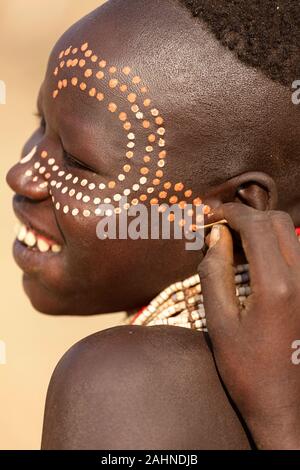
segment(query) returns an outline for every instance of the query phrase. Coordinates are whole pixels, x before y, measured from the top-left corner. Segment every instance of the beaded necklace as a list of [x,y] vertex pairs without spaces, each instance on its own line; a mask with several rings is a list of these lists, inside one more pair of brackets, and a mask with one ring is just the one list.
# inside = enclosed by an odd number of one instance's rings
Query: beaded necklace
[[[199,275],[196,274],[186,279],[175,283],[165,289],[151,301],[149,305],[143,308],[136,313],[130,316],[125,320],[124,324],[149,326],[160,325],[170,325],[183,327],[193,329],[200,331],[207,331],[204,305],[200,279]],[[242,304],[251,293],[249,271],[249,264],[242,264],[235,267],[235,274],[236,294]],[[296,233],[300,243],[300,228],[296,228]]]

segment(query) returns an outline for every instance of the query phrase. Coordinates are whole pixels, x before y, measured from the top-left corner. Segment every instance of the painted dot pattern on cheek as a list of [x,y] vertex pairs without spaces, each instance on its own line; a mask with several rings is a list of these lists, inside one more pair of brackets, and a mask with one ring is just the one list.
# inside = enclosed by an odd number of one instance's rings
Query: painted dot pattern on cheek
[[[136,141],[136,134],[139,126],[145,136],[144,153],[139,168],[135,165],[140,175],[138,180],[129,187],[119,190],[109,198],[105,198],[103,202],[109,203],[113,201],[119,202],[123,196],[129,196],[133,193],[142,192],[138,197],[133,196],[129,203],[123,205],[124,210],[128,210],[133,205],[149,200],[149,195],[156,193],[155,197],[150,197],[150,205],[159,204],[161,200],[167,200],[171,204],[177,204],[183,209],[187,203],[186,199],[192,198],[193,192],[181,182],[172,183],[167,181],[163,181],[167,158],[164,120],[157,108],[153,106],[151,97],[143,96],[140,103],[140,96],[148,94],[148,89],[142,82],[142,78],[133,72],[130,66],[124,66],[120,70],[95,54],[87,42],[76,48],[70,46],[59,54],[59,63],[55,68],[53,74],[58,80],[57,85],[52,94],[54,100],[58,99],[60,93],[69,87],[76,88],[104,105],[109,113],[116,117],[125,133],[127,145],[124,154],[125,160],[137,160]],[[50,185],[50,193],[56,209],[66,215],[89,217],[102,215],[100,207],[90,208],[83,208],[84,204],[92,203],[96,206],[102,202],[96,191],[113,190],[126,182],[126,177],[132,170],[132,165],[125,162],[122,168],[122,172],[115,176],[117,181],[97,184],[86,179],[81,179],[70,173],[66,175],[46,149],[42,149],[32,169],[27,169],[24,175],[36,182],[38,178],[35,173],[36,171],[47,180],[39,184],[41,188],[45,188],[44,184]],[[113,92],[121,91],[123,109],[114,101],[108,100],[103,90],[104,83]],[[19,163],[26,164],[36,157],[37,149],[36,145]],[[63,72],[64,68],[74,68],[74,76],[69,80],[64,77],[58,78]],[[71,201],[67,204],[62,204],[58,199],[60,194],[67,196]],[[98,85],[89,86],[89,81],[94,75],[99,82]],[[156,161],[157,167],[150,170],[146,164]],[[115,214],[120,213],[121,209],[116,207]],[[68,186],[63,184],[64,181],[69,182]],[[123,107],[127,101],[127,110]],[[72,55],[67,61],[63,59]],[[91,197],[92,190],[96,193]],[[174,194],[170,194],[173,188]],[[198,198],[197,203],[202,200]]]
[[[137,94],[131,91],[127,96],[128,101],[132,103],[131,110],[135,115],[136,119],[141,119],[144,117],[144,113],[140,110],[139,106],[135,103]],[[127,147],[129,149],[126,153],[126,158],[132,159],[135,156],[133,151],[136,145],[134,141],[135,137],[134,133],[129,133]],[[124,129],[129,131],[132,127],[132,123],[128,120],[128,115],[123,110],[119,114],[119,118],[124,124]],[[113,78],[109,78],[109,87],[114,88],[118,85],[121,79]],[[107,108],[110,112],[114,113],[118,110],[116,103],[109,102]],[[138,85],[143,80],[138,75],[134,75],[131,81],[134,85]],[[117,68],[111,65],[108,70],[109,75],[116,74]],[[130,67],[123,67],[122,72],[128,76],[131,72]],[[89,96],[95,96],[99,97],[95,88],[89,90]],[[100,70],[96,74],[97,78],[103,79],[104,75],[104,72]],[[92,76],[92,69],[88,68],[83,75],[88,76]],[[126,179],[123,173],[118,175],[118,179],[121,183]],[[107,62],[102,60],[98,63],[102,68],[106,68]],[[146,146],[145,150],[150,153],[154,151],[153,146]],[[128,86],[124,84],[120,85],[120,90],[126,91],[128,90]],[[149,99],[145,99],[144,104],[148,107],[152,101]],[[149,138],[153,143],[156,139],[154,133]],[[85,89],[85,82],[79,87],[84,91]],[[130,171],[131,167],[125,167],[125,173]],[[77,85],[77,76],[75,81],[73,78],[72,84]],[[80,49],[84,51],[87,43],[85,43]],[[158,110],[154,108],[154,112],[152,109],[152,113],[157,114]],[[144,162],[150,162],[150,158],[144,160]],[[100,99],[104,99],[104,95],[102,94]],[[144,86],[142,92],[146,91]],[[127,188],[125,188],[126,193],[128,194]],[[61,88],[59,84],[58,86],[59,90]],[[110,184],[108,187],[113,188]],[[150,121],[148,126],[150,128]],[[145,184],[144,180],[143,184]]]

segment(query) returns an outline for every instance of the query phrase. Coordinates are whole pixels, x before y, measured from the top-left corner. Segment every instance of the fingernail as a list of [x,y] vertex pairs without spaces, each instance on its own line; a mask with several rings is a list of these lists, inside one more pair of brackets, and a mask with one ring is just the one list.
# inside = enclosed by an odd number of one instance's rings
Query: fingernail
[[209,248],[211,248],[220,240],[221,234],[221,226],[217,224],[213,226],[210,235],[210,239]]

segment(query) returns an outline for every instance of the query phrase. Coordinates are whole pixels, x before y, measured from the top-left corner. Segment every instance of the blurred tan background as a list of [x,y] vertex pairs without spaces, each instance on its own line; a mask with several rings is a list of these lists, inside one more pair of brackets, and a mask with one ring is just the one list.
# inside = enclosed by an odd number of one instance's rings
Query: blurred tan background
[[19,158],[22,145],[31,133],[37,122],[33,114],[36,110],[36,99],[39,87],[44,75],[48,56],[52,47],[60,35],[75,21],[104,2],[104,0],[1,0],[0,5],[0,79],[6,83],[7,91],[7,105],[0,105],[0,121],[1,221],[1,297],[0,320],[0,340],[5,341],[7,360],[5,365],[0,365],[0,449],[38,449],[40,445],[44,403],[47,387],[52,371],[62,354],[76,341],[98,330],[117,325],[125,317],[122,313],[83,318],[63,317],[59,318],[44,316],[34,311],[22,290],[20,271],[14,263],[11,254],[15,221],[11,207],[12,193],[5,183],[5,175],[9,167]]

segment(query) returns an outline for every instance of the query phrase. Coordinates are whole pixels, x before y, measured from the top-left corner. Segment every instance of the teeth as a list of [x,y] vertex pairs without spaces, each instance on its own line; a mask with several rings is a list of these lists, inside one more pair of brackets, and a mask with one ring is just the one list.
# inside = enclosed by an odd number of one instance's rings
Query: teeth
[[49,244],[42,236],[37,235],[23,224],[18,224],[16,231],[16,235],[18,240],[26,245],[31,248],[36,246],[38,250],[42,253],[46,253],[50,250],[54,253],[60,253],[62,249],[61,245],[55,244],[51,245],[51,241]]
[[57,253],[61,252],[62,247],[59,245],[56,244],[52,245],[51,249],[53,253]]
[[29,246],[29,247],[33,247],[35,246],[37,241],[36,237],[33,232],[32,232],[29,230],[26,235],[24,239],[25,244]]
[[22,225],[19,228],[18,234],[17,235],[17,239],[22,242],[25,238],[27,234],[27,231],[26,226]]
[[38,249],[43,253],[49,251],[50,247],[50,245],[44,240],[38,237],[37,244]]

